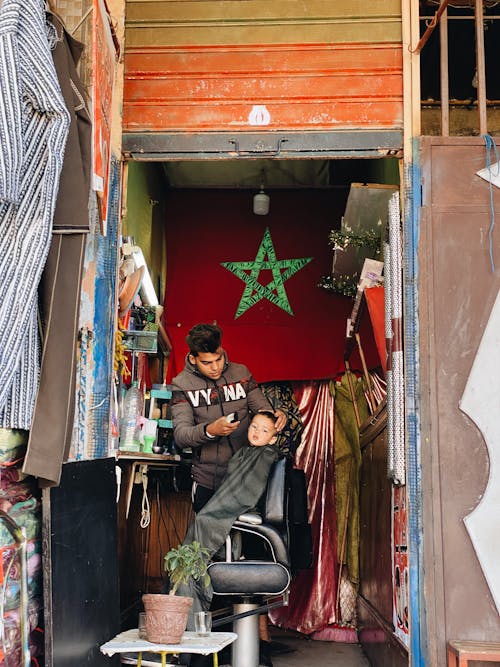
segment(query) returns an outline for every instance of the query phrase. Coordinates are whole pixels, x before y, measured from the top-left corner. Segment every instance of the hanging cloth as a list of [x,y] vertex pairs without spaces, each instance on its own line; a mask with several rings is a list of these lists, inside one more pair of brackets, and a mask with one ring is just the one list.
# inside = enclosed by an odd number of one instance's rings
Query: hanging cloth
[[338,575],[335,500],[334,465],[334,404],[327,380],[292,384],[296,401],[300,412],[304,429],[301,443],[295,455],[295,466],[304,470],[308,484],[309,518],[312,531],[314,562],[312,569],[300,571],[291,583],[289,606],[271,610],[269,616],[275,625],[309,634],[322,629],[336,620],[336,595]]
[[[331,383],[331,389],[335,404],[335,498],[337,521],[337,559],[339,563],[347,565],[347,577],[356,587],[359,583],[359,494],[361,455],[359,440],[359,428],[357,424],[353,402],[346,373],[339,382]],[[353,382],[354,393],[361,424],[368,418],[369,412],[364,390],[364,383],[361,378]]]
[[40,316],[43,332],[43,346],[39,387],[23,472],[39,477],[42,485],[59,483],[62,461],[67,458],[71,442],[75,410],[76,352],[86,236],[89,229],[89,207],[91,156],[91,118],[85,89],[77,74],[77,67],[83,48],[66,30],[60,18],[55,14],[47,13],[48,25],[55,37],[55,45],[52,54],[59,82],[71,120],[53,222],[53,236],[40,287]]
[[39,348],[37,321],[37,290],[49,250],[56,199],[70,119],[62,96],[51,53],[53,35],[48,34],[45,18],[45,4],[39,0],[3,0],[0,6],[0,97],[3,111],[0,115],[0,281],[3,290],[0,305],[0,427],[30,429],[38,384]]
[[261,389],[266,397],[270,402],[274,409],[280,408],[287,414],[287,421],[285,425],[278,435],[277,445],[282,453],[289,455],[294,455],[300,443],[303,429],[300,412],[296,403],[291,384],[287,383],[266,383],[261,385]]

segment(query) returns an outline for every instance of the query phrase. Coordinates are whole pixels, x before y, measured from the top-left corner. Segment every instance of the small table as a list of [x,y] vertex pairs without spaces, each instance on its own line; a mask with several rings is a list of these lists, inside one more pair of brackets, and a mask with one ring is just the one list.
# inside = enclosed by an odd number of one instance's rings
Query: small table
[[138,629],[133,629],[121,633],[100,647],[101,652],[106,655],[111,656],[117,653],[138,653],[137,666],[142,667],[143,653],[152,653],[161,654],[161,667],[166,667],[167,655],[186,653],[195,653],[205,655],[213,654],[213,667],[218,667],[218,652],[237,639],[237,634],[230,632],[211,632],[209,636],[203,637],[199,636],[194,632],[185,632],[180,644],[156,644],[140,638]]
[[466,667],[470,661],[476,661],[495,662],[500,661],[500,642],[472,641],[449,640],[447,650],[447,663],[449,667],[454,667],[456,664],[459,667]]

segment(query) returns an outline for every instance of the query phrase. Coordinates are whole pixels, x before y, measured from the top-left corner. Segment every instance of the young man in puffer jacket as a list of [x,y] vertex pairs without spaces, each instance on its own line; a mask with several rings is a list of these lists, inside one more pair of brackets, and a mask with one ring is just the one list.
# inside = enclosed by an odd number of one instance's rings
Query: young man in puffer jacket
[[[247,434],[249,422],[249,412],[274,411],[246,366],[228,361],[226,354],[222,347],[222,333],[218,326],[207,324],[197,324],[190,331],[186,339],[189,349],[184,370],[173,379],[172,414],[174,429],[174,440],[180,448],[193,448],[192,476],[193,480],[193,509],[197,513],[211,497],[220,484],[225,474],[228,462],[232,455],[247,443]],[[276,427],[279,432],[286,423],[286,415],[279,409],[274,412],[277,418]],[[235,421],[227,421],[229,415],[235,415]]]

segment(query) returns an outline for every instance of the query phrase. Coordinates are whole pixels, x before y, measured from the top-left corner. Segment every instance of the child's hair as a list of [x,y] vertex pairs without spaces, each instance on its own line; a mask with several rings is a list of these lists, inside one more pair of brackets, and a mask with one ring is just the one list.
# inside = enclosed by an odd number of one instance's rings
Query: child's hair
[[260,415],[264,416],[271,420],[272,420],[273,424],[276,424],[277,418],[277,416],[272,412],[268,410],[262,410],[264,411],[260,411],[253,414],[252,417],[251,422],[256,416]]

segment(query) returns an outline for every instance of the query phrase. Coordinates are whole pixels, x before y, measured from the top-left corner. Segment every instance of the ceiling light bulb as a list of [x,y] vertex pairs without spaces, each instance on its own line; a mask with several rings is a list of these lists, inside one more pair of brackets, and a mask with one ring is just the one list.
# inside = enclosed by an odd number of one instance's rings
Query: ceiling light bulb
[[269,213],[270,201],[270,197],[261,189],[259,193],[255,194],[253,198],[253,213],[257,215],[266,215]]

